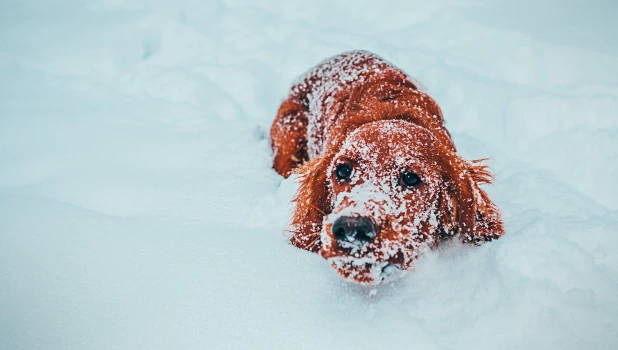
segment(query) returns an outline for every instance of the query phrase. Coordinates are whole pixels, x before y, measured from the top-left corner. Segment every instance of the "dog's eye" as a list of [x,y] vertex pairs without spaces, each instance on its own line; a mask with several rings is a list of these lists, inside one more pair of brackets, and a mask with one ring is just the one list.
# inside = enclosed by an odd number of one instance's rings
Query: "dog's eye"
[[407,171],[409,172],[402,173],[401,176],[401,180],[404,185],[408,187],[418,186],[421,182],[421,181],[420,177],[415,173],[411,171]]
[[349,164],[343,163],[341,164],[340,164],[336,167],[335,172],[336,177],[340,180],[348,180],[352,172],[352,168]]

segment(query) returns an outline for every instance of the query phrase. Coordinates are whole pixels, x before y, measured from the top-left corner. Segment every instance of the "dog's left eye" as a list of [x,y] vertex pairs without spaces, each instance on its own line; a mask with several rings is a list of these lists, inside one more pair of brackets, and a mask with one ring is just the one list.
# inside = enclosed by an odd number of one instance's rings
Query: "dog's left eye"
[[336,177],[340,180],[347,180],[350,176],[352,172],[352,168],[349,164],[343,163],[341,164],[340,164],[336,167],[335,172]]
[[409,171],[401,174],[401,180],[404,185],[408,187],[418,186],[421,182],[420,178],[415,172]]

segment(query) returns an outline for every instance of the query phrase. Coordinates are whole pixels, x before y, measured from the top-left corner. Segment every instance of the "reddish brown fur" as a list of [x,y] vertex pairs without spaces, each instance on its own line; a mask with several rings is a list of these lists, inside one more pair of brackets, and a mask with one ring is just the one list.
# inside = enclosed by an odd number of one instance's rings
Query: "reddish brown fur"
[[[497,238],[503,234],[503,227],[499,211],[479,186],[492,180],[490,172],[479,160],[468,162],[459,157],[444,122],[440,109],[432,98],[418,89],[405,73],[371,53],[361,51],[342,54],[325,61],[307,73],[299,83],[292,87],[290,94],[280,107],[271,129],[271,140],[274,152],[273,169],[286,178],[293,172],[297,173],[300,185],[295,198],[296,206],[291,222],[292,232],[291,243],[300,248],[315,252],[321,251],[322,257],[344,254],[335,247],[323,248],[321,232],[329,233],[330,228],[324,217],[332,212],[336,193],[345,193],[349,188],[338,188],[327,171],[343,144],[351,133],[362,127],[362,132],[377,151],[388,153],[385,143],[392,144],[391,136],[372,132],[385,123],[399,126],[415,135],[404,145],[395,144],[397,149],[408,147],[421,155],[419,159],[431,165],[436,174],[430,179],[442,184],[440,193],[427,193],[425,199],[434,198],[439,204],[439,229],[430,229],[429,224],[420,225],[425,232],[420,236],[431,241],[435,247],[444,236],[458,235],[463,241],[476,243]],[[372,283],[370,277],[353,277],[357,282]],[[380,234],[386,236],[395,234],[387,227]],[[339,274],[348,278],[349,271],[340,269]],[[389,167],[385,165],[374,171],[380,173]],[[377,143],[381,136],[389,142]],[[409,264],[397,264],[403,268],[410,268]],[[404,122],[389,123],[388,120],[399,120]],[[412,211],[408,220],[415,219]]]

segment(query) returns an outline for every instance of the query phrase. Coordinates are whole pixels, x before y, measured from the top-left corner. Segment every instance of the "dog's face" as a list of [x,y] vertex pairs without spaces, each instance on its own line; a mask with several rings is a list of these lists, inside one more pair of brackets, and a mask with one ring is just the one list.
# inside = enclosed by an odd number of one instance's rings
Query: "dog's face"
[[346,136],[345,140],[336,143],[335,151],[307,162],[298,172],[300,185],[295,198],[296,206],[292,220],[292,244],[307,250],[319,252],[344,278],[362,284],[379,284],[398,271],[409,269],[422,253],[437,246],[442,239],[457,235],[463,242],[477,243],[494,240],[504,233],[499,211],[478,184],[491,183],[491,175],[481,161],[465,161],[456,154],[454,149],[440,142],[429,130],[409,122],[398,120],[382,120],[363,125]]
[[324,218],[321,234],[321,255],[329,261],[342,277],[364,284],[379,283],[397,271],[408,269],[421,252],[437,245],[440,235],[436,234],[443,219],[441,195],[446,186],[445,179],[436,151],[436,141],[427,130],[410,123],[392,120],[367,124],[352,132],[343,143],[338,153],[332,158],[326,172],[331,211]]

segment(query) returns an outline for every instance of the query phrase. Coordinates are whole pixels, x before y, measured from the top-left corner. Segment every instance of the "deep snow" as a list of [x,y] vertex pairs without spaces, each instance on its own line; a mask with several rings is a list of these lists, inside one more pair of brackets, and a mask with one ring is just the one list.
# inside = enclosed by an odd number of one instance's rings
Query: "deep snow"
[[[362,2],[353,8],[332,1],[247,3],[236,1],[1,1],[0,10],[0,349],[334,349],[369,348],[466,349],[615,349],[618,345],[618,81],[617,6],[608,1],[484,2]],[[360,48],[374,51],[409,73],[438,101],[459,151],[467,158],[490,157],[496,183],[486,189],[505,214],[506,236],[476,249],[452,244],[424,257],[416,270],[395,283],[372,290],[343,282],[321,257],[289,246],[283,234],[295,185],[270,170],[270,151],[266,134],[276,110],[294,79],[323,59],[343,51]]]

